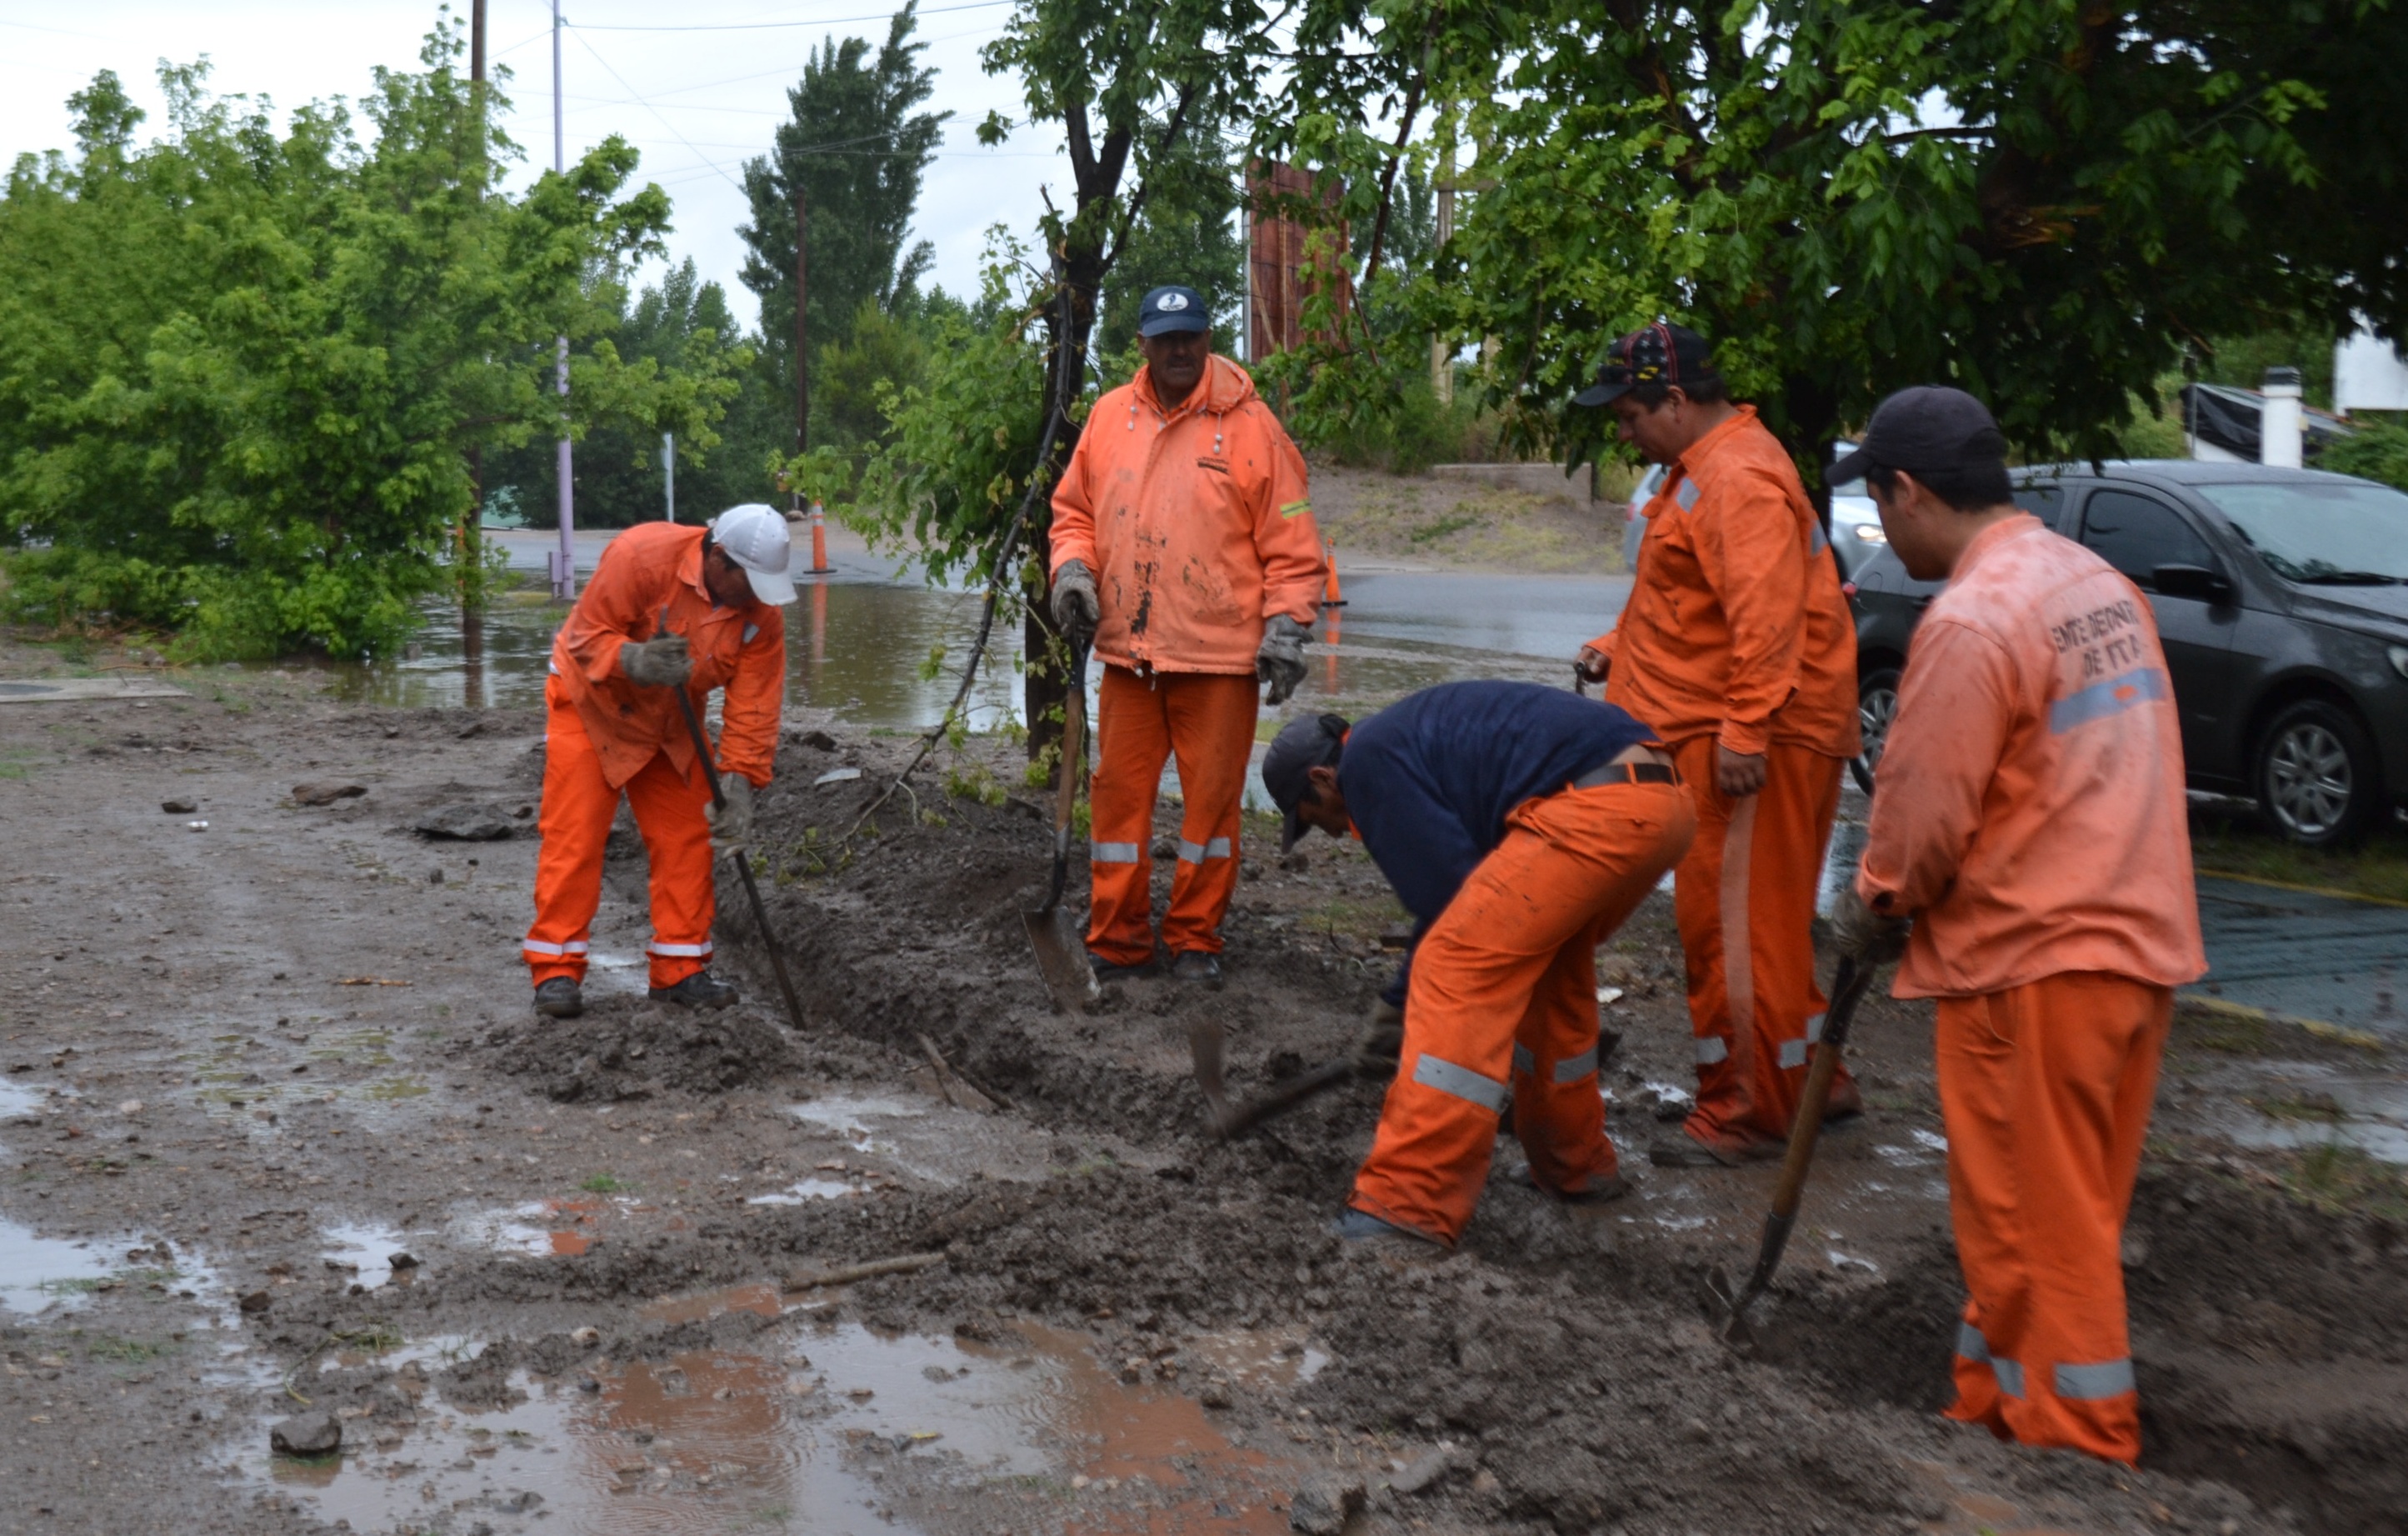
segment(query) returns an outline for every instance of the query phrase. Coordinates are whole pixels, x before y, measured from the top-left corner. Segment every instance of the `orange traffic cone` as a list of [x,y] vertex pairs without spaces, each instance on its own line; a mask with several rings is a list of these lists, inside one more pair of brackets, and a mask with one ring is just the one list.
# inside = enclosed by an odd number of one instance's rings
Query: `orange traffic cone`
[[1335,540],[1326,540],[1326,568],[1325,594],[1320,606],[1326,608],[1340,608],[1347,605],[1341,591],[1335,554]]
[[810,522],[810,525],[812,562],[810,574],[826,574],[832,571],[827,556],[824,508],[818,500],[811,503]]

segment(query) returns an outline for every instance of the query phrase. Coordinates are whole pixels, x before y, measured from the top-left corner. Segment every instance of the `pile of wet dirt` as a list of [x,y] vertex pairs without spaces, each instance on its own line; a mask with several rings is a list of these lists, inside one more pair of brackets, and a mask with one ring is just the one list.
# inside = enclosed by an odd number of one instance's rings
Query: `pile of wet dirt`
[[752,1006],[704,1011],[655,1004],[646,999],[609,995],[590,1000],[582,1016],[572,1019],[519,1016],[484,1030],[476,1047],[492,1068],[529,1081],[534,1089],[561,1103],[606,1103],[646,1098],[664,1089],[712,1095],[789,1075],[801,1065],[802,1053],[788,1032]]

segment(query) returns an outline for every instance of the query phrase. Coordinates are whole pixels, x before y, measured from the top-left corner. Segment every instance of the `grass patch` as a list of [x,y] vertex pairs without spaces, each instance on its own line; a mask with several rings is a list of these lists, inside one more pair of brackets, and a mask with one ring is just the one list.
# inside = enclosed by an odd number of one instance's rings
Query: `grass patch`
[[2395,824],[2355,851],[2324,851],[2302,848],[2262,830],[2254,812],[2218,808],[2195,810],[2191,818],[2194,862],[2200,871],[2328,890],[2408,905],[2408,836]]
[[628,1192],[634,1188],[633,1184],[607,1172],[595,1174],[581,1182],[577,1187],[584,1191],[599,1195],[609,1195]]
[[2300,1096],[2272,1096],[2252,1098],[2248,1101],[2270,1119],[2298,1123],[2338,1125],[2348,1119],[2346,1112],[2329,1094],[2312,1094]]
[[2284,1180],[2288,1191],[2304,1201],[2329,1211],[2352,1211],[2395,1218],[2408,1216],[2408,1174],[2357,1147],[2336,1141],[2304,1149],[2294,1160]]
[[1426,545],[1446,538],[1464,529],[1473,526],[1481,521],[1478,517],[1463,514],[1439,518],[1413,530],[1408,536],[1411,542],[1416,545]]
[[82,1345],[87,1358],[123,1364],[138,1364],[148,1362],[177,1352],[179,1346],[171,1342],[134,1340],[103,1334],[87,1339]]

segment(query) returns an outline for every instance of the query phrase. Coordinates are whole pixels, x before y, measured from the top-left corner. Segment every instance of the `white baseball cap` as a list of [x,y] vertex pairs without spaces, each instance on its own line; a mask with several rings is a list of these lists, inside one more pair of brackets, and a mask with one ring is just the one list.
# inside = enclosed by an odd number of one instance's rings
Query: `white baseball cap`
[[746,572],[754,596],[764,603],[781,606],[794,602],[798,594],[789,573],[792,551],[790,526],[783,514],[765,504],[742,504],[724,510],[710,525],[712,541]]

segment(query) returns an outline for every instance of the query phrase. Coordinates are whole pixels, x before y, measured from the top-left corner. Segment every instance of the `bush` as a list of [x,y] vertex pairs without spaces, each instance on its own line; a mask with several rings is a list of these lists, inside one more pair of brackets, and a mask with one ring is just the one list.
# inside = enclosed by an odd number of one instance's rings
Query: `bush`
[[2349,438],[2334,441],[2324,450],[2317,462],[2317,467],[2372,480],[2408,492],[2408,426],[2396,422],[2371,420],[2357,423],[2358,431]]

